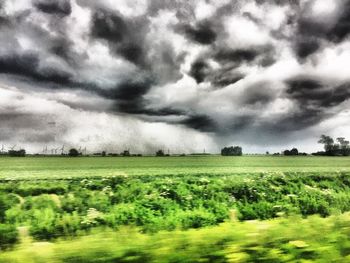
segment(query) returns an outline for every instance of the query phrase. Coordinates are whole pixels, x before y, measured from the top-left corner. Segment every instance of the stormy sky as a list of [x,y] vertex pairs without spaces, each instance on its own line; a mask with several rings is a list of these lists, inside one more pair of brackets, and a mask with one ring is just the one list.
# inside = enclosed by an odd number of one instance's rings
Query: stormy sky
[[350,137],[350,0],[99,0],[0,0],[0,143],[8,146],[24,147],[32,152],[39,152],[45,147],[86,147],[91,151],[103,150],[119,152],[127,148],[134,152],[151,153],[158,148],[167,149],[174,153],[206,151],[217,152],[224,145],[243,145],[245,152],[279,151],[295,145],[302,151],[314,151],[322,148],[316,141],[322,133],[338,137]]

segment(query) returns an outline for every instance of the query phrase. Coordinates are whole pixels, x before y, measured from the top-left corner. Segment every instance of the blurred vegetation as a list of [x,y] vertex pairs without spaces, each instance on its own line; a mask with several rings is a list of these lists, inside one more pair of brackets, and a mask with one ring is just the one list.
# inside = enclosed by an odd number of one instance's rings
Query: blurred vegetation
[[234,221],[223,223],[218,226],[187,230],[162,231],[152,235],[139,232],[136,227],[122,227],[116,231],[97,228],[88,235],[72,239],[58,240],[54,243],[48,242],[31,242],[24,234],[22,243],[11,250],[0,253],[0,262],[26,263],[43,262],[68,263],[93,262],[102,262],[106,263],[117,262],[264,262],[268,263],[275,262],[350,262],[350,213],[324,218],[317,216],[311,216],[305,219],[297,216],[261,221]]
[[126,225],[137,227],[143,233],[154,233],[164,230],[182,230],[217,225],[228,220],[234,216],[237,220],[261,220],[294,215],[307,216],[317,214],[324,217],[334,214],[350,211],[350,173],[344,172],[326,174],[314,173],[283,173],[267,173],[224,176],[210,175],[138,176],[116,176],[105,178],[97,178],[50,180],[20,180],[2,181],[0,185],[0,217],[1,247],[8,247],[18,241],[16,227],[28,227],[30,236],[39,241],[48,241],[63,237],[69,237],[85,235],[95,228],[117,229]]

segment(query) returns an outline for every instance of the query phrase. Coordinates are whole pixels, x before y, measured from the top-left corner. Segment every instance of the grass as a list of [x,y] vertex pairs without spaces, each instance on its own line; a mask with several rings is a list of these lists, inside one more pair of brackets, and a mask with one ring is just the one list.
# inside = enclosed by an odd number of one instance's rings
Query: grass
[[82,157],[76,158],[54,157],[37,157],[15,158],[4,157],[0,159],[0,179],[62,178],[73,177],[105,177],[117,175],[150,175],[213,174],[222,175],[242,173],[277,172],[321,172],[350,171],[350,157],[316,157],[312,156],[304,157],[247,156],[237,157],[204,156],[188,156],[184,157],[107,157],[103,158],[99,157]]

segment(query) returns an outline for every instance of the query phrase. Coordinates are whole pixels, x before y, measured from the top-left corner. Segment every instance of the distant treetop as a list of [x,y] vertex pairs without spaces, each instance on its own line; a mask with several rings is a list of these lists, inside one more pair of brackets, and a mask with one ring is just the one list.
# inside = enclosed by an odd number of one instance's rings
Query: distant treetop
[[229,147],[224,147],[221,151],[221,155],[224,156],[241,156],[242,154],[242,147],[238,146],[231,146]]

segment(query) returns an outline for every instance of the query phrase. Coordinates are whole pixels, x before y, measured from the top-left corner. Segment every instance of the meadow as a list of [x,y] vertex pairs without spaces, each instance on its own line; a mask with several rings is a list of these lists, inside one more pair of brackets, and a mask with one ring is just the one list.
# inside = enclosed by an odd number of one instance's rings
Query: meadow
[[350,255],[350,157],[316,157],[252,156],[232,157],[210,156],[187,156],[183,157],[81,157],[77,158],[51,157],[0,158],[0,262],[316,262],[348,262]]

